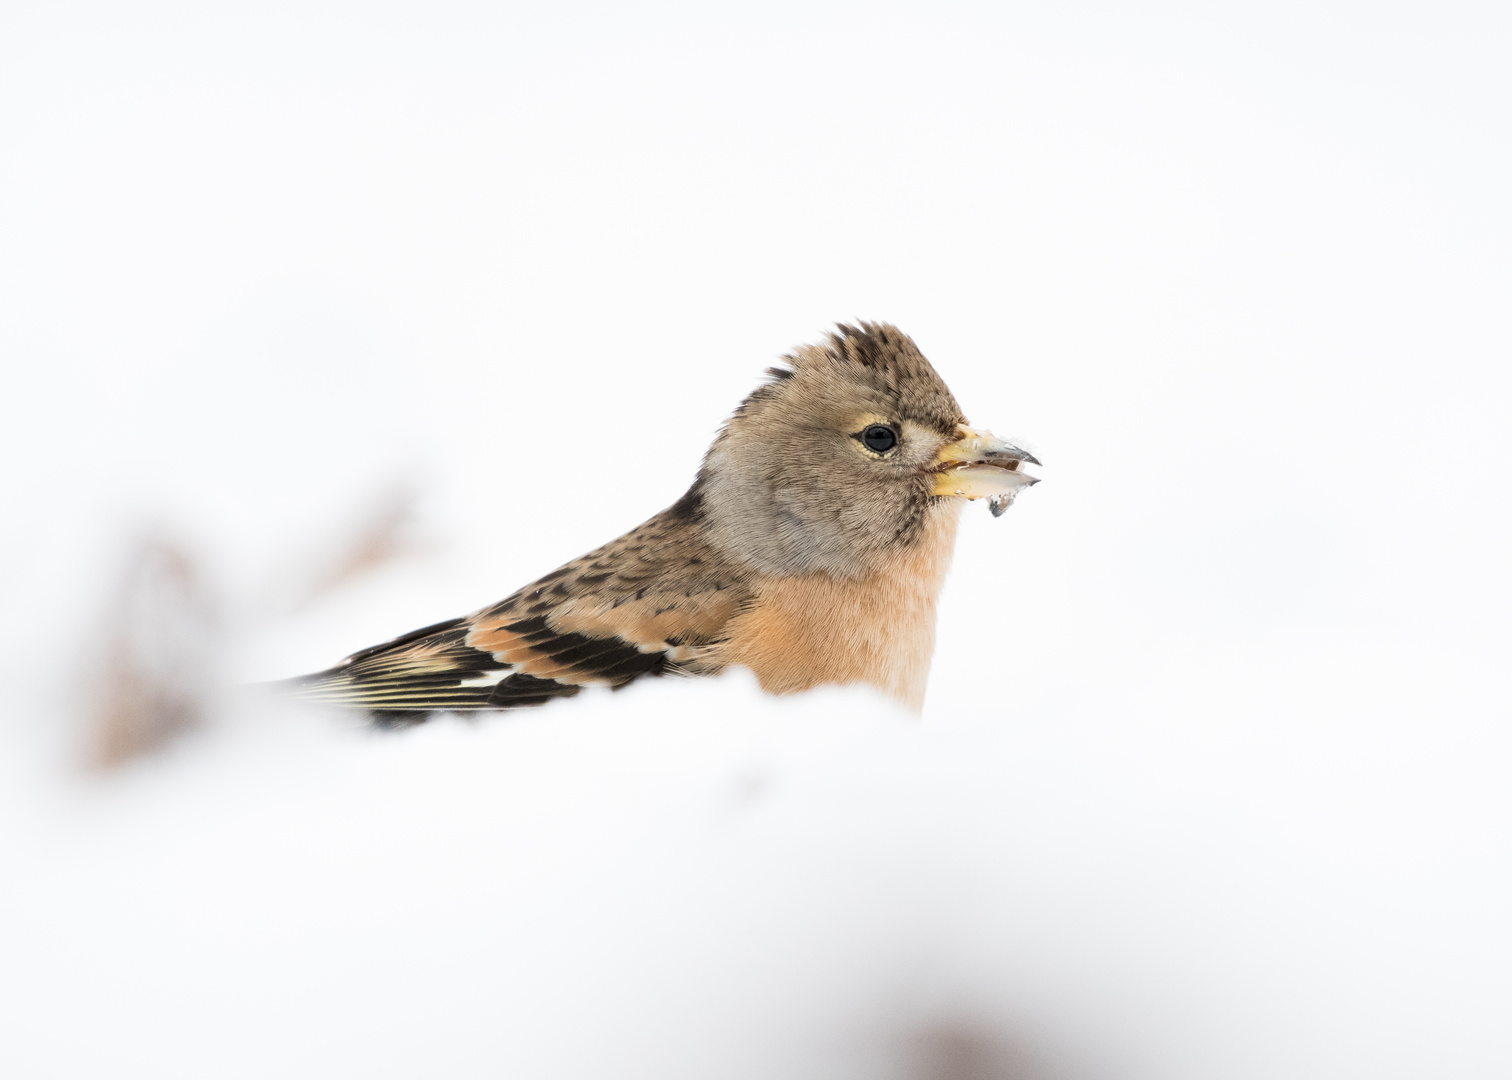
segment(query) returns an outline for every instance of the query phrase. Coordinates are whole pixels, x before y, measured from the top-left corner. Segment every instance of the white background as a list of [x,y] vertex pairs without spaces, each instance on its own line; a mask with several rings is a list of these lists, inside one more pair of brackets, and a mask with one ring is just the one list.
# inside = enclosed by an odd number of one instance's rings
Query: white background
[[[1499,5],[916,6],[10,5],[0,12],[0,454],[8,511],[1,536],[0,1071],[22,1077],[1501,1077],[1512,1071],[1508,644],[1512,234],[1512,25]],[[745,678],[641,686],[471,726],[449,721],[381,740],[327,717],[228,696],[205,727],[161,756],[100,779],[78,768],[87,694],[115,576],[144,529],[170,533],[200,560],[223,615],[227,683],[296,675],[405,630],[474,609],[634,525],[682,493],[719,422],[780,352],[853,318],[887,319],[915,337],[974,421],[1034,448],[1046,479],[999,521],[969,512],[941,611],[940,646],[922,719],[850,690],[771,702]],[[300,564],[397,482],[420,490],[418,551],[290,616],[273,600]]]

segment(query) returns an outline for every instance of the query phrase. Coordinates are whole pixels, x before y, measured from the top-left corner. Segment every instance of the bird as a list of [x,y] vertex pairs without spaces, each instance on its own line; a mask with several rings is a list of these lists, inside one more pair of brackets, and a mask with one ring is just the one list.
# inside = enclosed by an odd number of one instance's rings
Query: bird
[[965,502],[986,498],[995,517],[1036,480],[1024,468],[1040,462],[1025,449],[970,426],[950,390],[911,338],[887,322],[840,323],[819,342],[791,349],[723,423],[687,492],[672,505],[618,538],[547,573],[497,603],[356,652],[328,670],[287,681],[287,689],[301,699],[364,711],[379,726],[406,726],[442,712],[475,713],[535,706],[597,686],[619,688],[647,675],[712,676],[734,666],[749,668],[764,691],[782,696],[827,684],[868,684],[916,712],[922,707],[935,640],[936,609]]

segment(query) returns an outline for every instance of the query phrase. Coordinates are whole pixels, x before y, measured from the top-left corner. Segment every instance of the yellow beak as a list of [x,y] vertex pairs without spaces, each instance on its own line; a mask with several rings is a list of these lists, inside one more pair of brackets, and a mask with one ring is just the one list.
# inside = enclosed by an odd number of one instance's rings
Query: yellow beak
[[1038,478],[1026,474],[1021,468],[1026,464],[1041,464],[1030,453],[987,432],[961,426],[959,438],[942,447],[930,470],[934,477],[932,492],[936,497],[989,498],[994,516],[1000,515],[1019,492],[1038,482]]

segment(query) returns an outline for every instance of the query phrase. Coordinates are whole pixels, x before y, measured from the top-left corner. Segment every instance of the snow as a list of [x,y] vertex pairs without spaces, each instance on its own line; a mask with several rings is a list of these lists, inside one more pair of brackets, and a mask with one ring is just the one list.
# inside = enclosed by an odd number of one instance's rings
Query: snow
[[[107,8],[83,3],[0,14],[1,457],[11,513],[0,536],[0,958],[0,1074],[20,1077],[1105,1078],[1503,1077],[1512,1069],[1512,704],[1508,693],[1509,244],[1508,19],[1480,6],[1183,9],[803,6],[754,9],[256,6]],[[854,688],[770,700],[744,674],[587,694],[536,712],[383,734],[239,686],[323,667],[354,649],[476,607],[630,527],[681,494],[717,424],[782,350],[852,317],[889,319],[915,336],[976,422],[1034,450],[1045,478],[1001,519],[966,514],[922,717]],[[129,615],[134,553],[155,536],[189,561],[195,670],[223,676],[197,727],[121,767],[91,766],[101,678]]]

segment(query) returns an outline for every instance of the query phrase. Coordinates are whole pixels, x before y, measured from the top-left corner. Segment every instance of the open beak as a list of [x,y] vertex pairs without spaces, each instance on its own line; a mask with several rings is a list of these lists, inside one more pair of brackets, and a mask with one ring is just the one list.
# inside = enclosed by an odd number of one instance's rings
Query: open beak
[[1038,482],[1038,478],[1026,474],[1022,469],[1026,464],[1039,465],[1039,461],[1026,451],[987,432],[963,426],[958,438],[943,447],[928,470],[934,477],[932,494],[970,499],[987,498],[993,515],[1001,516],[1019,492]]

